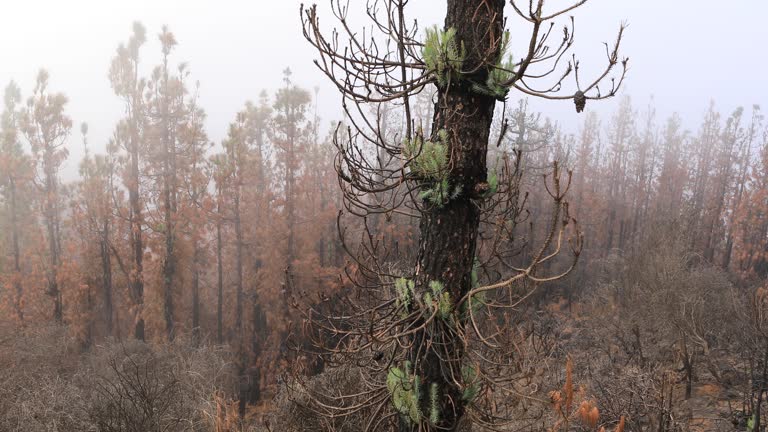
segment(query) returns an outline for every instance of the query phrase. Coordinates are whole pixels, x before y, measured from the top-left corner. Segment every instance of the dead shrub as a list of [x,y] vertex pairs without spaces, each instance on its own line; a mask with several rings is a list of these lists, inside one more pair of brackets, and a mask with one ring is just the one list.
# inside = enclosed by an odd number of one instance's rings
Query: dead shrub
[[193,348],[187,340],[168,345],[150,345],[134,341],[124,343],[108,342],[83,353],[77,341],[69,336],[66,328],[51,326],[0,335],[0,431],[50,432],[93,431],[116,432],[191,432],[216,430],[220,399],[226,394],[233,394],[235,374],[227,353],[217,348],[207,347]]

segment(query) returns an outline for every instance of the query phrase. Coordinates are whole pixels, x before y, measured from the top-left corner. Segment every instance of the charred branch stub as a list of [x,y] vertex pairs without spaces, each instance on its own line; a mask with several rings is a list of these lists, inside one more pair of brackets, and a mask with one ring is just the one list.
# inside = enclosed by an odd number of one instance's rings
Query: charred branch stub
[[[311,353],[321,355],[330,367],[358,365],[366,391],[352,395],[311,395],[310,408],[332,420],[365,411],[372,413],[365,430],[457,430],[472,422],[493,429],[512,422],[513,411],[499,408],[498,397],[518,394],[508,377],[516,373],[510,348],[521,335],[503,322],[543,283],[562,278],[574,268],[582,248],[582,237],[568,210],[567,195],[572,177],[556,161],[543,179],[552,207],[545,236],[528,259],[523,261],[513,231],[524,218],[526,195],[521,189],[521,153],[508,154],[489,172],[487,154],[497,101],[504,104],[511,90],[546,99],[574,100],[580,113],[589,99],[598,100],[615,95],[627,72],[627,60],[618,60],[623,25],[612,49],[606,45],[607,64],[603,73],[582,87],[577,57],[568,55],[574,41],[574,20],[566,15],[587,1],[581,0],[559,11],[547,9],[543,0],[529,2],[526,8],[511,1],[516,20],[532,29],[524,52],[512,53],[503,0],[448,0],[445,27],[422,30],[406,14],[408,0],[369,0],[364,10],[370,25],[360,32],[349,19],[349,3],[332,0],[329,5],[337,25],[329,34],[321,26],[317,6],[301,7],[304,36],[319,54],[315,64],[339,90],[347,119],[337,127],[334,142],[338,152],[335,165],[344,197],[344,213],[362,218],[363,236],[354,248],[344,228],[339,230],[353,263],[346,273],[354,287],[345,295],[315,303],[311,308],[297,302],[305,317],[304,332],[313,343]],[[369,220],[379,215],[418,218],[420,233],[418,255],[409,263],[394,263]],[[433,119],[415,117],[412,100],[427,88],[435,89]],[[382,111],[400,109],[401,128],[393,132],[382,126]],[[550,275],[550,264],[569,252],[570,264]],[[561,40],[554,41],[556,22],[565,17]],[[572,76],[576,90],[569,93],[563,87]],[[609,91],[601,92],[600,85],[610,80]],[[487,268],[503,268],[504,272],[488,273]]]

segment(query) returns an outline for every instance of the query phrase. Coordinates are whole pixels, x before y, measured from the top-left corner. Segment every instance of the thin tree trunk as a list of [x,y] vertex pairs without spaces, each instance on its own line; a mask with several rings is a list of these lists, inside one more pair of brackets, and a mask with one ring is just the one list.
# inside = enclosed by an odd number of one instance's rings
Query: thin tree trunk
[[129,198],[131,210],[130,215],[130,220],[133,258],[134,262],[134,272],[131,283],[133,300],[137,309],[134,326],[134,337],[141,341],[145,341],[145,327],[143,314],[144,298],[143,263],[143,251],[144,253],[142,226],[143,222],[140,196],[139,155],[138,128],[134,104],[131,121],[130,152],[130,169]]
[[85,336],[83,343],[83,352],[87,351],[91,346],[93,342],[93,327],[94,323],[92,311],[93,311],[93,301],[91,291],[91,280],[87,285],[86,301],[87,311],[87,318]]
[[201,340],[200,317],[200,297],[199,293],[200,279],[200,274],[199,269],[202,264],[201,256],[202,252],[199,245],[199,242],[196,238],[193,242],[194,255],[193,260],[192,291],[192,338],[194,346],[198,346]]
[[683,360],[683,370],[685,373],[686,378],[685,397],[686,400],[690,399],[692,395],[692,386],[694,374],[694,358],[693,360],[694,353],[690,353],[688,349],[687,342],[685,335],[683,335],[681,339],[682,350]]
[[24,313],[22,305],[23,287],[21,279],[21,259],[18,220],[18,208],[16,194],[16,186],[15,179],[9,175],[10,205],[11,223],[12,245],[14,261],[14,283],[15,297],[14,305],[20,325],[24,327]]
[[173,316],[174,312],[173,295],[173,289],[175,274],[175,260],[173,230],[173,224],[168,191],[170,189],[166,183],[166,202],[164,211],[165,227],[165,254],[163,266],[163,278],[164,316],[166,327],[166,332],[168,340],[173,340],[175,336],[174,333],[174,325]]
[[286,206],[286,219],[288,226],[287,252],[286,256],[287,266],[290,269],[295,259],[296,250],[295,241],[295,226],[296,222],[295,217],[295,183],[296,167],[295,142],[296,138],[295,121],[293,112],[294,108],[287,106],[289,121],[286,154],[286,169],[285,173],[286,179],[286,188],[285,192]]
[[750,167],[750,157],[754,130],[754,126],[752,126],[747,140],[745,144],[745,151],[741,163],[741,169],[738,181],[736,198],[731,207],[731,215],[729,224],[725,249],[722,267],[726,270],[731,266],[732,254],[734,243],[734,234],[736,223],[736,213],[740,210]]
[[221,190],[220,188],[217,209],[218,217],[216,222],[217,260],[217,341],[219,345],[223,345],[223,272],[222,249],[222,228],[221,213],[222,209],[221,200]]
[[63,314],[62,299],[58,283],[58,271],[60,263],[58,239],[57,218],[57,207],[54,200],[57,199],[57,184],[52,165],[51,167],[53,156],[52,149],[47,149],[44,158],[45,186],[44,211],[48,237],[49,254],[48,285],[48,295],[52,297],[54,302],[54,318],[57,323],[61,324],[63,321]]
[[236,331],[237,356],[240,367],[238,375],[239,379],[239,413],[241,421],[244,419],[247,402],[247,396],[250,386],[245,373],[246,369],[247,357],[244,342],[245,337],[243,325],[243,304],[244,300],[243,281],[243,236],[240,209],[241,189],[240,181],[241,181],[239,168],[236,180],[236,188],[234,200],[234,218],[236,241],[236,321],[235,325]]
[[[236,314],[235,318],[236,338],[238,345],[242,350],[243,334],[243,301],[244,297],[243,286],[243,236],[240,209],[240,193],[241,188],[238,183],[234,199],[234,220],[236,240],[236,269],[235,273],[236,285]],[[237,181],[239,184],[239,177]]]
[[240,366],[238,375],[240,380],[239,393],[239,408],[240,420],[244,419],[247,397],[250,385],[245,374],[248,356],[245,347],[245,333],[243,323],[243,305],[244,301],[243,278],[243,244],[244,246],[241,218],[240,209],[240,200],[241,188],[239,184],[240,180],[238,172],[238,183],[234,201],[236,205],[234,211],[236,242],[236,332],[237,355]]
[[[260,358],[264,350],[264,346],[267,339],[267,326],[266,315],[262,307],[258,293],[254,293],[252,305],[252,322],[253,328],[252,345],[251,349],[253,358],[252,364],[258,364]],[[254,404],[260,400],[261,396],[261,370],[258,366],[254,366],[249,369],[250,385],[248,400]]]
[[174,329],[174,316],[173,289],[176,272],[175,253],[175,232],[173,216],[174,210],[174,203],[173,196],[176,192],[172,189],[174,182],[175,172],[172,172],[172,163],[174,151],[170,133],[170,119],[168,95],[168,64],[167,53],[164,57],[163,73],[163,88],[161,121],[162,125],[163,167],[163,184],[165,252],[163,271],[164,316],[168,341],[175,338]]
[[753,413],[755,420],[754,424],[753,431],[761,431],[761,425],[762,421],[761,414],[761,408],[763,400],[763,396],[766,390],[766,382],[768,379],[768,347],[766,349],[763,360],[763,369],[760,383],[758,389],[757,401],[754,408]]
[[[250,387],[248,395],[248,401],[253,404],[258,403],[261,398],[261,382],[262,370],[258,365],[263,353],[268,334],[266,314],[261,303],[259,292],[260,287],[257,281],[251,298],[252,322],[252,333],[251,346],[252,366],[248,371]],[[260,200],[265,196],[267,182],[265,172],[263,148],[264,148],[264,129],[257,129],[255,137],[256,150],[255,154],[256,158],[254,165],[256,172],[256,193]],[[253,268],[255,276],[259,274],[262,268],[262,257],[258,257]],[[258,206],[253,220],[259,224],[263,219]],[[267,215],[270,210],[266,209]]]
[[102,264],[102,281],[104,301],[104,311],[107,335],[113,336],[113,286],[111,262],[111,256],[109,248],[109,242],[110,230],[109,217],[105,215],[103,222],[101,245],[100,249]]

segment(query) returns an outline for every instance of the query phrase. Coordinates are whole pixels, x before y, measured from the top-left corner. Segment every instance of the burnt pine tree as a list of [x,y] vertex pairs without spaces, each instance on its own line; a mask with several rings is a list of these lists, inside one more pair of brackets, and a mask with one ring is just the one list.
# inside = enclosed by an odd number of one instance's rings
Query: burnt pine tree
[[[347,3],[331,0],[330,8],[339,25],[328,37],[321,27],[317,6],[301,7],[304,36],[320,55],[315,64],[339,89],[347,116],[336,132],[336,169],[343,189],[345,212],[362,218],[365,232],[349,273],[356,288],[342,304],[352,309],[337,313],[321,313],[319,308],[308,308],[304,330],[327,355],[328,365],[361,365],[367,388],[353,395],[331,398],[315,395],[315,410],[335,421],[370,407],[371,416],[364,430],[459,430],[474,422],[495,429],[513,420],[502,415],[509,381],[512,335],[508,328],[499,325],[509,311],[528,297],[519,295],[520,281],[547,282],[570,272],[581,250],[581,237],[568,214],[565,195],[570,185],[570,173],[563,173],[556,164],[545,182],[553,205],[546,235],[525,263],[509,265],[510,252],[498,248],[514,237],[514,227],[521,215],[519,151],[505,159],[498,170],[489,170],[487,157],[495,111],[511,90],[546,99],[573,100],[579,113],[588,101],[614,96],[625,75],[627,62],[618,57],[623,25],[613,46],[606,45],[607,64],[604,72],[588,83],[580,77],[578,61],[567,54],[573,43],[573,18],[567,21],[558,41],[554,21],[587,2],[583,0],[557,11],[545,9],[544,0],[510,4],[515,17],[531,30],[520,52],[512,52],[503,0],[447,0],[444,26],[430,28],[422,33],[406,15],[408,0],[370,0],[364,11],[371,25],[361,32],[353,28]],[[398,213],[420,220],[418,255],[407,271],[396,271],[369,228],[368,217]],[[430,119],[415,118],[411,99],[427,88],[437,87],[429,137],[417,126]],[[403,131],[383,135],[380,119],[368,105],[392,104],[400,108]],[[539,265],[556,257],[567,242],[574,257],[569,268],[560,274],[546,275]],[[482,268],[505,268],[501,275],[480,277]],[[564,82],[574,77],[575,88],[566,93]],[[600,91],[602,81],[609,80],[607,91]],[[617,65],[618,79],[610,76]]]
[[5,204],[5,215],[10,221],[8,230],[11,238],[10,245],[10,254],[13,258],[13,274],[12,278],[13,294],[13,308],[20,325],[24,325],[22,270],[21,259],[21,226],[24,204],[20,195],[31,178],[30,162],[28,156],[24,154],[19,138],[18,122],[19,112],[17,106],[21,100],[20,88],[12,81],[5,87],[4,96],[4,107],[0,121],[0,177],[0,196]]
[[93,271],[94,274],[100,274],[100,282],[96,276],[92,276],[88,281],[89,285],[101,285],[101,289],[103,308],[103,315],[106,335],[114,336],[114,283],[112,269],[112,252],[111,248],[113,231],[112,194],[114,190],[114,145],[110,143],[107,154],[91,156],[87,143],[88,124],[82,123],[81,128],[85,155],[81,162],[79,171],[82,179],[79,186],[79,204],[82,208],[81,235],[85,242],[84,249],[93,248],[98,250],[91,256],[98,257],[98,271]]
[[128,221],[130,225],[131,267],[129,276],[130,282],[130,297],[133,303],[132,312],[134,323],[134,337],[139,340],[145,340],[144,301],[144,239],[143,234],[144,224],[143,211],[144,207],[141,196],[142,141],[145,127],[145,108],[142,95],[146,84],[145,80],[139,78],[139,53],[142,46],[146,41],[146,28],[136,21],[133,25],[133,33],[127,44],[120,44],[111,63],[109,74],[110,81],[115,94],[122,99],[125,111],[125,117],[118,125],[115,132],[115,142],[125,150],[126,156],[124,181],[129,197]]
[[[269,173],[269,161],[267,141],[267,134],[272,115],[272,110],[268,103],[266,91],[261,91],[258,105],[246,101],[243,113],[245,117],[245,140],[249,155],[250,184],[255,182],[255,186],[246,197],[251,204],[253,210],[248,218],[252,221],[264,221],[269,210],[268,197],[269,187],[267,178]],[[261,397],[261,387],[262,377],[267,373],[257,364],[265,352],[270,329],[267,325],[266,311],[261,295],[266,288],[260,277],[263,270],[263,258],[266,245],[262,243],[253,248],[251,254],[256,258],[251,265],[255,275],[254,284],[249,291],[251,330],[250,344],[251,366],[247,372],[250,384],[246,394],[240,394],[241,398],[247,396],[248,403],[257,403]],[[264,207],[260,207],[259,203],[265,203]]]
[[227,156],[224,154],[215,154],[210,158],[211,172],[215,183],[216,205],[215,219],[216,242],[217,282],[217,307],[216,320],[217,324],[216,340],[219,345],[224,344],[223,321],[224,287],[223,238],[223,227],[225,219],[225,202],[226,182],[230,172],[228,167]]
[[174,340],[174,307],[173,290],[177,272],[176,241],[176,230],[174,217],[177,210],[176,157],[175,127],[172,123],[170,79],[168,69],[168,58],[172,49],[176,44],[174,36],[164,27],[160,37],[162,45],[163,60],[161,80],[159,84],[161,88],[159,122],[163,155],[162,160],[162,179],[163,211],[165,246],[165,255],[163,261],[163,278],[164,312],[168,340]]
[[[271,135],[272,141],[278,151],[277,160],[285,175],[284,186],[284,212],[287,229],[286,262],[286,269],[290,270],[295,263],[298,254],[297,241],[297,179],[302,169],[302,157],[306,152],[306,135],[311,130],[311,126],[306,117],[311,99],[309,93],[291,82],[291,69],[284,69],[284,87],[278,90],[273,107],[274,115],[272,122]],[[285,319],[290,320],[288,301],[283,304],[285,311]],[[289,279],[285,284],[290,290],[291,284]]]
[[206,229],[205,210],[204,202],[208,199],[207,188],[211,178],[206,168],[205,154],[210,146],[204,128],[205,112],[198,106],[197,95],[186,104],[187,119],[180,126],[180,136],[186,156],[186,165],[188,169],[184,179],[185,186],[187,221],[186,231],[192,245],[192,304],[191,319],[193,344],[198,345],[202,340],[201,318],[201,289],[203,284],[204,274],[202,270],[205,262],[205,241]]
[[[245,137],[246,114],[242,111],[237,113],[235,121],[230,124],[227,137],[222,143],[225,152],[218,160],[222,165],[223,172],[221,188],[228,186],[231,202],[230,219],[234,228],[235,238],[235,266],[234,270],[235,288],[235,309],[234,340],[239,376],[244,376],[247,362],[247,351],[245,342],[246,330],[244,319],[244,303],[245,299],[244,280],[246,246],[243,223],[243,194],[245,173],[247,169],[248,149]],[[247,386],[241,383],[239,390],[239,413],[242,418],[245,414]],[[217,233],[220,245],[220,234]]]
[[48,254],[46,266],[47,280],[47,294],[53,299],[54,305],[53,317],[57,323],[62,323],[63,319],[62,295],[59,278],[59,271],[61,264],[61,188],[59,176],[60,167],[69,155],[65,145],[72,126],[72,120],[65,114],[64,109],[68,100],[63,93],[49,93],[48,88],[48,72],[42,69],[38,74],[34,92],[27,102],[27,106],[21,117],[22,130],[30,144],[38,171],[37,175],[41,197],[41,208],[45,225]]
[[184,113],[183,101],[184,93],[182,78],[186,71],[184,65],[179,66],[179,76],[171,76],[169,58],[173,49],[177,44],[175,36],[164,26],[158,37],[161,43],[162,63],[154,69],[152,75],[147,84],[147,90],[145,98],[147,118],[150,132],[149,136],[154,147],[159,150],[150,161],[153,166],[152,174],[156,179],[156,189],[161,203],[162,223],[156,229],[161,232],[164,242],[162,273],[163,289],[163,313],[167,338],[172,341],[175,337],[174,318],[175,313],[174,291],[178,282],[177,224],[179,180],[177,163],[178,155],[178,134],[179,122]]

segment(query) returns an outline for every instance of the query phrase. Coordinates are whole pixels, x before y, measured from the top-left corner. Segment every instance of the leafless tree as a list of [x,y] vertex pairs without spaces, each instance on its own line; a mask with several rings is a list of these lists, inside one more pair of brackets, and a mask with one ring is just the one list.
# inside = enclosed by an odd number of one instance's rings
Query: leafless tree
[[[309,398],[308,406],[323,416],[340,418],[366,410],[370,415],[363,430],[460,430],[474,423],[493,430],[513,421],[514,411],[503,406],[520,397],[510,373],[515,370],[521,335],[508,323],[509,317],[541,284],[562,278],[577,264],[582,238],[569,214],[566,199],[572,176],[556,163],[543,180],[552,206],[545,236],[526,262],[519,258],[515,227],[525,216],[526,195],[520,190],[520,152],[509,154],[491,172],[486,161],[497,102],[505,103],[509,90],[544,99],[573,100],[579,113],[587,101],[613,97],[624,78],[628,60],[618,58],[623,25],[613,46],[606,45],[607,67],[591,82],[582,81],[578,59],[569,53],[574,41],[574,19],[568,19],[557,41],[556,22],[587,1],[581,0],[559,11],[547,11],[542,0],[523,6],[512,0],[513,15],[532,30],[524,52],[515,62],[510,57],[504,0],[448,0],[445,27],[427,29],[423,40],[417,23],[407,18],[408,0],[369,0],[364,8],[370,25],[361,32],[351,27],[349,3],[331,0],[331,10],[339,26],[328,35],[321,28],[317,6],[301,7],[304,36],[319,54],[316,64],[340,91],[347,119],[335,132],[336,168],[344,195],[345,213],[362,218],[363,234],[355,252],[345,229],[339,231],[354,261],[347,272],[355,287],[343,295],[327,300],[328,309],[318,306],[305,309],[305,331],[331,366],[356,364],[366,371],[357,394]],[[386,263],[389,252],[369,227],[368,217],[397,215],[419,219],[420,237],[417,258],[401,272]],[[416,118],[412,99],[431,86],[437,88],[433,119]],[[403,126],[399,133],[383,133],[382,112],[386,104],[399,107]],[[572,262],[553,274],[544,273],[542,265],[555,259],[565,249],[570,251]],[[422,131],[424,122],[432,122],[429,137]],[[574,90],[565,91],[566,81],[573,78]],[[508,130],[502,125],[499,143]],[[599,89],[609,80],[608,92]]]

